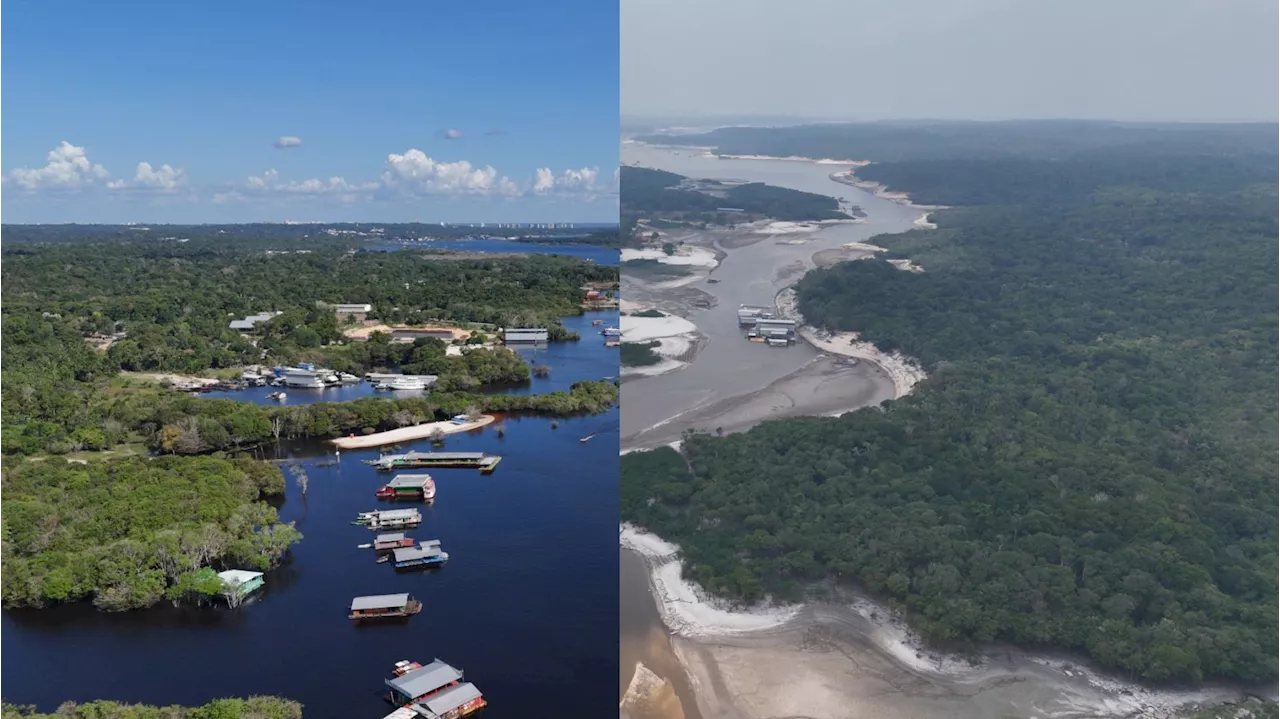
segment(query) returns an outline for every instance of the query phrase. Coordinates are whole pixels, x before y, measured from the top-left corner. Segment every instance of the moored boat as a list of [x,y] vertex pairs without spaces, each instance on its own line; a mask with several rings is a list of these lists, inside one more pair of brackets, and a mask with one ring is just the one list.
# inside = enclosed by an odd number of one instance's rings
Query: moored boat
[[415,547],[400,548],[394,549],[392,555],[394,568],[398,571],[410,571],[419,570],[442,566],[449,558],[449,554],[441,550],[440,540],[428,540]]
[[374,492],[377,498],[387,500],[404,500],[426,502],[430,502],[434,500],[436,493],[435,483],[429,474],[421,473],[417,474],[403,474],[397,475],[388,483]]
[[425,666],[409,661],[398,662],[393,670],[393,677],[384,681],[389,689],[387,699],[398,706],[411,708],[414,716],[430,719],[456,719],[470,715],[484,707],[486,703],[480,691],[473,684],[464,681],[462,671],[440,660],[436,659]]

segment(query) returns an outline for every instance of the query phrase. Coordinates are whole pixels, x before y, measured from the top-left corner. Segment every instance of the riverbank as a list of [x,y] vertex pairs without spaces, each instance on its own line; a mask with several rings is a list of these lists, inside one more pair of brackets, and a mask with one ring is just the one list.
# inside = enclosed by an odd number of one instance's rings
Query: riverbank
[[[895,400],[905,396],[920,382],[927,378],[927,374],[919,366],[914,359],[896,352],[890,353],[883,352],[872,343],[863,341],[857,332],[844,332],[832,333],[801,324],[797,331],[802,338],[819,350],[851,358],[872,362],[881,368],[893,380]],[[795,289],[788,288],[779,294],[776,300],[776,306],[780,316],[803,321],[798,310]]]
[[496,418],[491,415],[482,415],[480,418],[463,423],[448,421],[438,421],[365,435],[344,437],[330,440],[330,443],[339,449],[362,449],[428,438],[438,435],[447,435],[479,429],[494,422]]
[[1105,676],[1071,659],[1027,653],[1012,647],[994,646],[968,657],[930,649],[894,610],[865,597],[851,595],[844,603],[740,608],[714,598],[681,576],[679,546],[624,522],[619,530],[620,546],[642,558],[659,613],[671,632],[671,652],[678,660],[695,695],[697,708],[704,717],[734,716],[743,719],[772,719],[782,716],[801,716],[811,719],[848,719],[851,715],[892,719],[984,719],[995,716],[1033,716],[1045,719],[1176,719],[1203,707],[1238,701],[1244,694],[1239,688],[1151,689]]

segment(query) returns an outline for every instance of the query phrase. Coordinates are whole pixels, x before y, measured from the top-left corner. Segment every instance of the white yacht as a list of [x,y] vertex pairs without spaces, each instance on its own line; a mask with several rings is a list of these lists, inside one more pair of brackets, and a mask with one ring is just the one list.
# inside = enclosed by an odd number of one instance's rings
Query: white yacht
[[291,387],[302,388],[322,389],[326,385],[314,370],[310,370],[298,368],[290,368],[285,370],[283,378],[285,386]]
[[426,384],[419,378],[415,376],[399,376],[391,379],[379,385],[380,388],[392,391],[420,391],[426,389]]

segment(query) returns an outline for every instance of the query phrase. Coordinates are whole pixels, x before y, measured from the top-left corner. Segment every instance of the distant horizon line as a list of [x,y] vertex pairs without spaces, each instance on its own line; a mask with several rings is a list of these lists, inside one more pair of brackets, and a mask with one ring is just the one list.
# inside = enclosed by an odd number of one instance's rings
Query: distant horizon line
[[621,223],[600,221],[508,222],[482,221],[470,222],[377,221],[244,221],[240,222],[37,222],[0,222],[0,227],[47,226],[120,227],[129,227],[143,229],[154,227],[214,227],[260,225],[300,226],[315,225],[372,225],[376,226],[419,225],[450,227],[466,227],[476,229],[532,228],[553,229],[575,229],[566,226],[573,225],[580,227],[618,227]]
[[658,122],[701,121],[713,124],[717,121],[730,122],[752,122],[783,121],[806,124],[942,123],[998,124],[1003,123],[1060,123],[1064,122],[1142,125],[1271,125],[1280,124],[1280,118],[1259,119],[1129,119],[1094,117],[1036,117],[987,119],[931,117],[886,117],[877,119],[822,116],[790,115],[680,114],[624,114],[620,116],[621,122]]

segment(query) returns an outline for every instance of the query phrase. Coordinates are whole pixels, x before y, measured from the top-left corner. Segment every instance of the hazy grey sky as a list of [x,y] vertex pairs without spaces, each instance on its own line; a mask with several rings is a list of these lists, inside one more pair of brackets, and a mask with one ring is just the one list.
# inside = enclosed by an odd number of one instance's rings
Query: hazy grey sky
[[623,116],[718,115],[786,115],[851,119],[922,118],[987,119],[1032,118],[1096,118],[1138,120],[1275,120],[1280,102],[1277,29],[1280,19],[1277,0],[818,0],[621,0],[621,100]]

